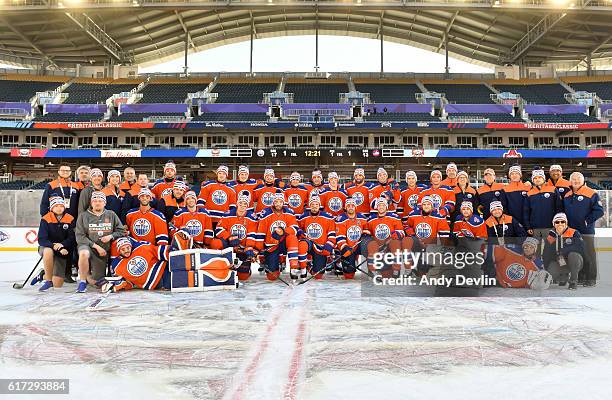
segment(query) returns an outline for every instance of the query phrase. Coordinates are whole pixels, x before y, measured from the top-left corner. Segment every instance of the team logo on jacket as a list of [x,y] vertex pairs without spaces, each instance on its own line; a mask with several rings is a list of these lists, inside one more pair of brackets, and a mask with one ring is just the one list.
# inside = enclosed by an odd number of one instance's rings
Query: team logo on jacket
[[350,226],[347,230],[347,239],[350,241],[355,242],[360,240],[361,239],[362,231],[361,227],[358,225],[352,225],[354,226]]
[[246,227],[240,224],[234,224],[230,229],[230,235],[233,236],[237,236],[239,240],[242,240],[246,238]]
[[285,230],[287,225],[286,226],[286,222],[281,220],[277,220],[272,223],[270,227],[270,232],[273,233],[276,228],[279,227]]
[[336,212],[340,211],[343,207],[343,203],[341,198],[337,197],[332,197],[328,202],[328,206],[331,211]]
[[522,191],[521,193],[523,197],[526,197],[527,196],[527,192],[526,191]]
[[130,275],[137,277],[143,275],[147,271],[148,265],[147,261],[142,256],[137,256],[128,261],[127,268]]
[[246,197],[250,203],[251,197],[251,193],[247,190],[243,190],[239,192],[238,197]]
[[425,223],[418,223],[415,229],[416,236],[422,239],[425,239],[431,237],[433,231],[431,226],[429,224]]
[[192,219],[188,221],[187,221],[185,225],[185,228],[190,235],[193,236],[197,236],[201,234],[202,232],[202,225],[200,221],[196,219]]
[[580,196],[579,195],[577,199],[579,200],[577,201],[581,201],[585,198],[581,195]]
[[495,193],[494,193],[496,197],[499,197],[500,195],[500,191],[495,191]]
[[301,206],[302,202],[302,201],[301,197],[297,194],[291,194],[288,198],[288,204],[293,208],[297,208]]
[[465,196],[469,199],[471,199],[473,197],[471,193],[470,195],[469,193]]
[[566,188],[561,188],[563,187],[559,188],[558,189],[560,193],[564,193],[565,189]]
[[524,266],[522,264],[516,263],[511,263],[506,269],[505,273],[508,278],[509,279],[513,281],[519,281],[525,278],[526,274],[526,270]]
[[415,209],[417,207],[418,203],[418,194],[413,194],[409,196],[408,201],[408,205],[413,209]]
[[262,202],[265,206],[272,206],[274,197],[274,193],[270,192],[265,192],[262,196],[261,198]]
[[143,218],[140,218],[135,221],[133,225],[133,229],[134,233],[138,236],[144,236],[148,235],[151,231],[151,224],[147,219]]
[[323,229],[321,225],[317,223],[312,223],[308,225],[306,230],[306,234],[309,239],[315,240],[320,238],[323,234]]
[[172,188],[167,188],[163,190],[161,194],[162,197],[169,195],[173,194],[172,193]]
[[388,238],[390,236],[391,232],[390,227],[385,224],[380,224],[376,226],[375,231],[375,237],[380,240],[384,240]]
[[364,203],[364,197],[362,193],[360,192],[354,192],[351,197],[355,200],[356,205],[359,206]]
[[433,202],[433,207],[434,209],[438,209],[440,208],[442,203],[442,199],[440,195],[436,194],[433,194],[429,196],[432,198]]
[[63,224],[62,228],[64,229],[62,230],[68,230],[69,226],[68,224]]
[[218,189],[213,192],[212,196],[212,200],[214,204],[219,205],[223,205],[227,202],[228,198],[227,193],[226,193],[222,190]]
[[544,197],[547,198],[551,197],[550,196],[550,193],[544,193]]

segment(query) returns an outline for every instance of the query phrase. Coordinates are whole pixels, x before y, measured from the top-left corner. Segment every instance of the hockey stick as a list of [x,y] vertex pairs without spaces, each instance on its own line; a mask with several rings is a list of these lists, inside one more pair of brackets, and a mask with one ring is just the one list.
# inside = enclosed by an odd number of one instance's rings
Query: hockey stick
[[36,269],[37,269],[43,258],[42,259],[42,255],[36,264],[30,272],[28,276],[23,283],[19,283],[17,282],[13,284],[13,288],[16,289],[21,289],[26,285],[30,278],[33,274]]
[[312,271],[312,267],[309,271],[311,274],[311,276],[304,280],[298,283],[297,285],[300,285],[305,283],[309,281],[317,276],[323,272],[325,272],[327,268],[328,267],[335,264],[338,261],[343,257],[340,254],[338,257],[334,259],[330,262],[325,265],[322,269],[317,272],[313,274]]
[[111,308],[115,308],[113,306],[101,308],[100,305],[105,302],[108,296],[113,292],[114,284],[112,284],[113,281],[117,281],[121,279],[120,277],[109,277],[105,278],[108,282],[108,287],[106,291],[87,306],[86,309],[88,311],[93,311]]
[[[280,275],[276,278],[280,281],[289,287],[293,287],[293,285],[291,285],[285,280]],[[272,274],[273,272],[269,270],[265,267],[264,266],[264,271]]]

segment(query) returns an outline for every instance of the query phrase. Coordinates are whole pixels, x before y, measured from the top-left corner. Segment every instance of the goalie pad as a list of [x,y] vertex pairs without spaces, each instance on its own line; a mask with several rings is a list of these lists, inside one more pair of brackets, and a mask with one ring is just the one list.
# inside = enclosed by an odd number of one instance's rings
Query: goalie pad
[[173,237],[171,244],[170,250],[175,251],[188,250],[193,248],[193,238],[186,230],[182,229],[177,232]]
[[210,290],[233,289],[237,287],[237,276],[233,266],[233,248],[229,248],[222,250],[198,249],[175,251],[171,252],[169,264],[172,275],[172,291],[205,291]]
[[528,276],[528,284],[531,289],[536,290],[545,290],[549,288],[553,280],[552,275],[548,272],[544,270],[537,271],[529,271]]

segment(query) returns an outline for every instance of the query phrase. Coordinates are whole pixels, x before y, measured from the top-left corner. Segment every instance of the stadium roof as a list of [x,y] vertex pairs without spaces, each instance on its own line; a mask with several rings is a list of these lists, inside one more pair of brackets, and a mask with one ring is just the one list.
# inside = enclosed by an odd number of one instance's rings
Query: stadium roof
[[440,0],[436,1],[378,0],[311,1],[247,0],[203,1],[159,0],[0,0],[0,63],[34,67],[43,63],[51,68],[68,68],[80,63],[101,65],[110,62],[128,64],[152,65],[183,55],[186,38],[191,53],[231,43],[249,40],[253,31],[254,38],[312,34],[317,30],[322,35],[343,35],[379,39],[405,44],[443,53],[446,40],[450,56],[488,66],[522,62],[531,66],[553,64],[559,69],[571,69],[579,65],[583,68],[590,56],[593,68],[606,68],[612,65],[612,0]]

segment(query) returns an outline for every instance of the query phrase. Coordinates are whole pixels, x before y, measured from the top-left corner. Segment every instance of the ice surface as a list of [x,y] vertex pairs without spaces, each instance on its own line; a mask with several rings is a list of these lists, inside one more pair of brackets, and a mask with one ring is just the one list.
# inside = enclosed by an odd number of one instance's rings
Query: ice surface
[[610,399],[612,359],[612,298],[456,298],[362,297],[359,282],[344,281],[334,277],[291,288],[279,282],[270,283],[255,273],[251,281],[235,291],[174,294],[136,291],[110,295],[104,305],[118,306],[104,311],[86,312],[84,308],[100,294],[91,291],[82,295],[72,293],[74,284],[44,295],[28,286],[21,290],[12,289],[12,282],[23,280],[36,260],[36,253],[0,253],[0,378],[70,378],[70,398],[87,399],[346,399],[551,399],[578,399],[588,394],[588,399]]

